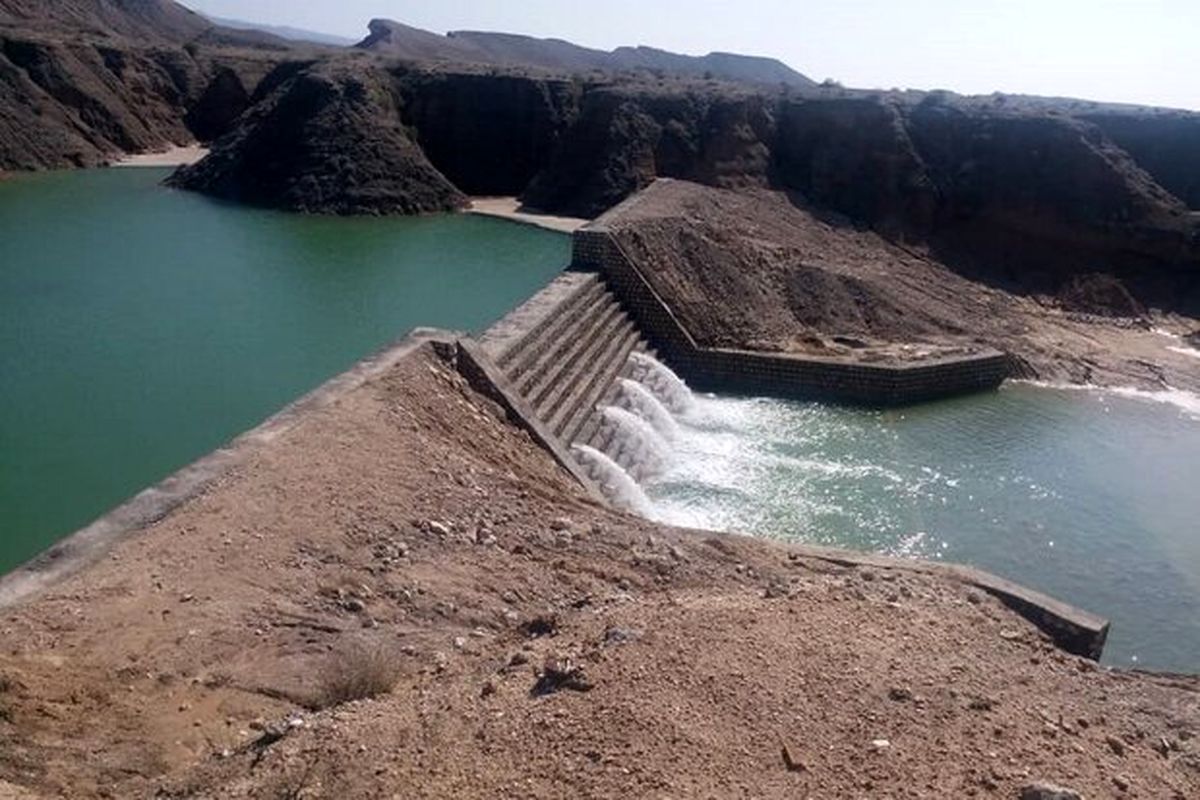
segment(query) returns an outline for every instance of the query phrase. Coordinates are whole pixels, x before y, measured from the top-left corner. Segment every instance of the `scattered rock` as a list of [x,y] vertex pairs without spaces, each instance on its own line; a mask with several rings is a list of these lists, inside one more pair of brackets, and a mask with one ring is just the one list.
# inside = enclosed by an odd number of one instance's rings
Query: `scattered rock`
[[1131,786],[1131,782],[1130,779],[1123,775],[1115,775],[1112,779],[1114,785],[1120,792],[1128,792]]
[[605,630],[603,642],[605,646],[614,646],[626,644],[640,640],[644,634],[639,630],[614,626],[610,626]]
[[968,709],[974,711],[989,711],[996,707],[997,701],[991,698],[983,696],[976,696],[969,700],[968,705]]
[[903,687],[894,687],[889,690],[889,698],[894,701],[899,702],[907,702],[912,700],[913,696],[911,690]]
[[522,631],[530,638],[537,638],[554,635],[557,631],[558,627],[558,620],[555,614],[545,614],[536,616],[529,620],[521,626]]
[[582,666],[573,662],[570,658],[561,658],[553,656],[548,656],[537,681],[531,690],[531,696],[539,697],[565,690],[584,692],[590,691],[594,686],[586,677]]
[[1116,756],[1123,757],[1126,752],[1126,746],[1120,739],[1112,735],[1108,735],[1105,740],[1109,747]]
[[809,769],[798,756],[797,751],[793,750],[786,742],[781,745],[781,754],[786,769],[790,772],[805,772]]
[[882,752],[890,748],[891,744],[889,740],[881,738],[870,741],[871,747],[878,752]]
[[1022,788],[1019,796],[1020,800],[1082,800],[1081,795],[1073,790],[1048,783],[1039,782]]
[[563,517],[553,519],[550,526],[553,531],[559,532],[571,530],[572,522],[569,518]]
[[789,585],[782,581],[772,581],[764,591],[764,597],[768,599],[785,598],[791,595]]

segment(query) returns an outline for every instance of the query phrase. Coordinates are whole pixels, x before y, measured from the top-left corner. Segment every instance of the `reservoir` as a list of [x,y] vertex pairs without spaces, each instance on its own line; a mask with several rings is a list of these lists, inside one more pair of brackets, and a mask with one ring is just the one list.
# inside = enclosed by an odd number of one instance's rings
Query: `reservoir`
[[403,219],[346,219],[298,216],[232,206],[159,186],[169,170],[139,168],[18,176],[0,183],[0,574],[19,564],[131,496],[266,418],[291,401],[418,325],[480,331],[542,286],[569,261],[569,237],[496,219],[464,215]]

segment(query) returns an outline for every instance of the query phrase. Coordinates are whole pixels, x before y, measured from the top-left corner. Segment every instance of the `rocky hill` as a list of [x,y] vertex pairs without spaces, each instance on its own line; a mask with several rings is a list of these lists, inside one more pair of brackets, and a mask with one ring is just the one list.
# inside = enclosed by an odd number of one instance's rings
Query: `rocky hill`
[[50,34],[124,39],[141,44],[154,42],[191,43],[279,48],[285,46],[284,39],[259,31],[238,30],[221,26],[172,0],[0,0],[0,31],[35,31],[44,35]]
[[233,31],[217,25],[173,2],[155,0],[0,0],[0,171],[97,165],[123,153],[149,150],[220,136],[249,105],[258,82],[283,59],[301,57],[278,39],[261,33]]
[[812,80],[775,59],[727,53],[711,53],[705,56],[689,56],[647,47],[622,47],[609,51],[587,48],[559,39],[542,39],[516,34],[473,31],[452,32],[443,36],[389,20],[377,19],[369,22],[370,35],[357,45],[363,49],[409,60],[481,64],[511,67],[531,67],[558,72],[575,73],[594,71],[611,73],[638,72],[677,77],[708,78],[754,84],[798,88],[815,86]]
[[[361,118],[385,117],[408,130],[437,173],[396,174],[350,125],[321,130],[321,146],[299,145],[385,176],[355,209],[371,211],[426,207],[422,198],[440,196],[446,180],[467,194],[519,194],[530,207],[578,216],[594,216],[662,176],[726,188],[769,187],[802,193],[810,204],[869,226],[896,241],[926,245],[962,272],[1017,290],[1055,292],[1075,276],[1102,272],[1121,276],[1144,300],[1190,307],[1200,302],[1193,287],[1200,262],[1197,216],[1106,132],[1114,123],[996,98],[962,98],[946,93],[888,93],[827,90],[772,92],[716,81],[554,78],[504,68],[418,67],[404,62],[358,58],[334,80],[348,80],[355,69],[375,75]],[[240,121],[241,131],[218,142],[210,163],[179,174],[177,185],[204,190],[236,179],[215,174],[224,169],[245,169],[236,181],[273,185],[254,160],[233,153],[255,137],[287,140],[302,120],[250,114]],[[339,201],[259,193],[254,198],[261,204],[320,211],[343,211]],[[1151,167],[1165,178],[1186,174],[1200,159],[1180,145],[1178,158],[1150,158]],[[1153,140],[1155,114],[1134,115],[1144,140]],[[325,197],[339,198],[336,169],[330,168]],[[277,94],[298,91],[302,83],[293,80],[274,89]],[[1200,114],[1170,117],[1194,125]],[[246,129],[274,124],[275,132]],[[307,69],[328,74],[327,63]],[[1154,155],[1148,144],[1134,150]]]
[[345,214],[372,213],[413,214],[453,210],[465,204],[466,197],[430,164],[422,150],[412,141],[402,121],[386,73],[345,63],[322,63],[284,79],[279,89],[255,106],[206,160],[178,171],[171,182],[242,203],[280,206],[294,211],[318,211]]

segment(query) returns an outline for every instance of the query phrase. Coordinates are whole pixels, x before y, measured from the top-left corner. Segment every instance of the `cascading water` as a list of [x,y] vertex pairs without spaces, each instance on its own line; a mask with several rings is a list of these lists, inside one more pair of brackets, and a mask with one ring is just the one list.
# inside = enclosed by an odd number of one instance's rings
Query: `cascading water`
[[617,405],[636,414],[647,421],[663,438],[669,441],[674,440],[678,434],[678,424],[664,405],[651,391],[641,384],[629,378],[621,378],[618,384]]
[[669,456],[669,445],[650,423],[641,417],[625,409],[609,405],[602,410],[601,434],[608,442],[606,449],[607,454],[640,483],[661,473]]
[[593,441],[603,444],[603,451],[581,443],[573,446],[574,457],[615,505],[646,515],[652,513],[652,505],[639,484],[663,474],[671,460],[671,441],[679,434],[679,428],[675,416],[688,412],[694,405],[694,398],[685,383],[669,369],[648,355],[637,353],[630,356],[629,377],[619,380],[613,404],[597,409],[601,423]]
[[659,399],[666,408],[676,415],[687,413],[694,405],[694,398],[690,390],[681,378],[659,361],[644,353],[635,353],[630,356],[631,374],[633,379],[644,386]]
[[617,507],[643,514],[648,514],[650,510],[650,502],[642,489],[626,471],[605,454],[589,446],[576,444],[572,447],[576,460],[587,472],[590,478],[597,484],[608,499]]

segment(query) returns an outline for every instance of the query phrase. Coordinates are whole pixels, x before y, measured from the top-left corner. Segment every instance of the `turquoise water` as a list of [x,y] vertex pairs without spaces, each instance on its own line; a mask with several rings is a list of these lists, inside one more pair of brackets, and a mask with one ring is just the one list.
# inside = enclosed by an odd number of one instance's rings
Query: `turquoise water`
[[569,237],[479,216],[447,216],[413,219],[340,219],[304,217],[235,207],[160,187],[165,169],[121,169],[27,176],[0,182],[0,573],[11,568],[140,490],[262,420],[295,398],[420,324],[477,332],[543,285],[569,261]]
[[759,399],[703,397],[681,426],[668,472],[647,488],[657,515],[680,524],[972,564],[1041,590],[1113,620],[1106,658],[1110,664],[1200,672],[1200,404],[1190,397],[1191,409],[1093,391],[1066,391],[1015,385],[993,393],[896,411],[874,412]]

